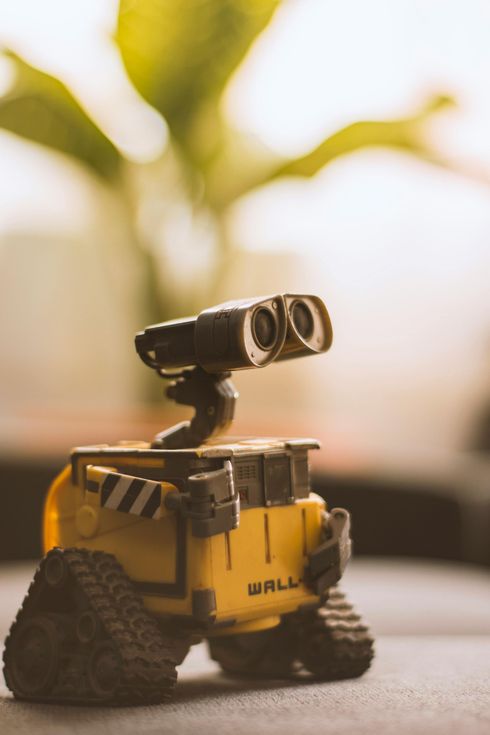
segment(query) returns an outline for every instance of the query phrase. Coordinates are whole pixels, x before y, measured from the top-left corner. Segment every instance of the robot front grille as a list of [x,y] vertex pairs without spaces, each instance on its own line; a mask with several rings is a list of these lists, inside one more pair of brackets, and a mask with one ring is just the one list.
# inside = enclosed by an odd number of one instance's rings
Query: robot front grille
[[257,477],[257,470],[256,463],[252,463],[248,464],[237,464],[236,469],[236,477],[237,481],[242,481],[255,480]]

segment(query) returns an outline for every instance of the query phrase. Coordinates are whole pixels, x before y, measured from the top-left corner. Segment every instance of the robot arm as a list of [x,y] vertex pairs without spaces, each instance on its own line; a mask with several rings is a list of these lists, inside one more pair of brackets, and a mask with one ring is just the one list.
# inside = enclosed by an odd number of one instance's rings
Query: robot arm
[[157,520],[167,511],[180,513],[184,517],[190,519],[192,534],[197,537],[208,537],[238,528],[240,512],[239,494],[235,490],[231,462],[227,459],[221,469],[196,474],[188,477],[186,490],[182,492],[166,481],[158,482],[120,473],[112,468],[92,465],[87,465],[85,487],[87,498],[102,508],[131,514],[150,519]]
[[351,555],[350,522],[350,515],[345,509],[335,508],[329,513],[325,513],[323,527],[325,538],[323,542],[309,555],[308,564],[305,571],[305,577],[309,585],[315,593],[321,595],[340,580]]

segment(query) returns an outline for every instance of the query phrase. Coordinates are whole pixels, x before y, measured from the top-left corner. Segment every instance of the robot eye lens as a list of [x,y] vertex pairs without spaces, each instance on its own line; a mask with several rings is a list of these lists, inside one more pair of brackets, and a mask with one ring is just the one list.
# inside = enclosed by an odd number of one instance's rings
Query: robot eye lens
[[275,319],[273,314],[268,308],[262,307],[254,312],[252,323],[253,335],[256,342],[261,349],[268,350],[274,345],[277,339],[277,328]]
[[291,315],[293,323],[297,331],[303,339],[308,339],[312,336],[314,328],[313,317],[309,308],[304,302],[296,301],[293,305],[291,311]]

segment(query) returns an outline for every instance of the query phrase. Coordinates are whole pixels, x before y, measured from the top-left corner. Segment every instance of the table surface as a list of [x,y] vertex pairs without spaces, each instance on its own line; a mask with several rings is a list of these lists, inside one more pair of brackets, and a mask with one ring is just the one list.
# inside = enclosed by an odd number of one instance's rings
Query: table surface
[[[218,733],[283,735],[331,732],[337,735],[360,733],[411,735],[487,735],[490,731],[490,577],[486,570],[451,564],[393,560],[363,560],[354,560],[345,576],[344,588],[370,621],[376,637],[376,658],[370,671],[361,679],[331,683],[245,680],[224,676],[209,658],[204,644],[194,647],[179,671],[179,681],[173,701],[165,705],[123,709],[68,707],[24,703],[13,700],[2,680],[0,688],[0,730],[2,734],[64,735],[71,730],[74,734],[135,735],[188,735],[214,735]],[[3,638],[26,590],[34,564],[19,563],[0,566],[2,585],[0,612],[0,633]]]

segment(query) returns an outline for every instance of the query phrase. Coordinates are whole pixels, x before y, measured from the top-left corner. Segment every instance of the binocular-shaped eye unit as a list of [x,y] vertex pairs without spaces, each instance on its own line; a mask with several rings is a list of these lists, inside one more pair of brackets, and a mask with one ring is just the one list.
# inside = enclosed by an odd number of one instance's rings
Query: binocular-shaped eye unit
[[138,354],[147,365],[159,371],[198,365],[207,372],[214,373],[265,366],[276,360],[295,358],[327,351],[332,342],[332,327],[326,306],[320,298],[312,295],[279,294],[271,296],[232,301],[204,310],[198,316],[170,321],[150,326],[136,335],[135,343]]

